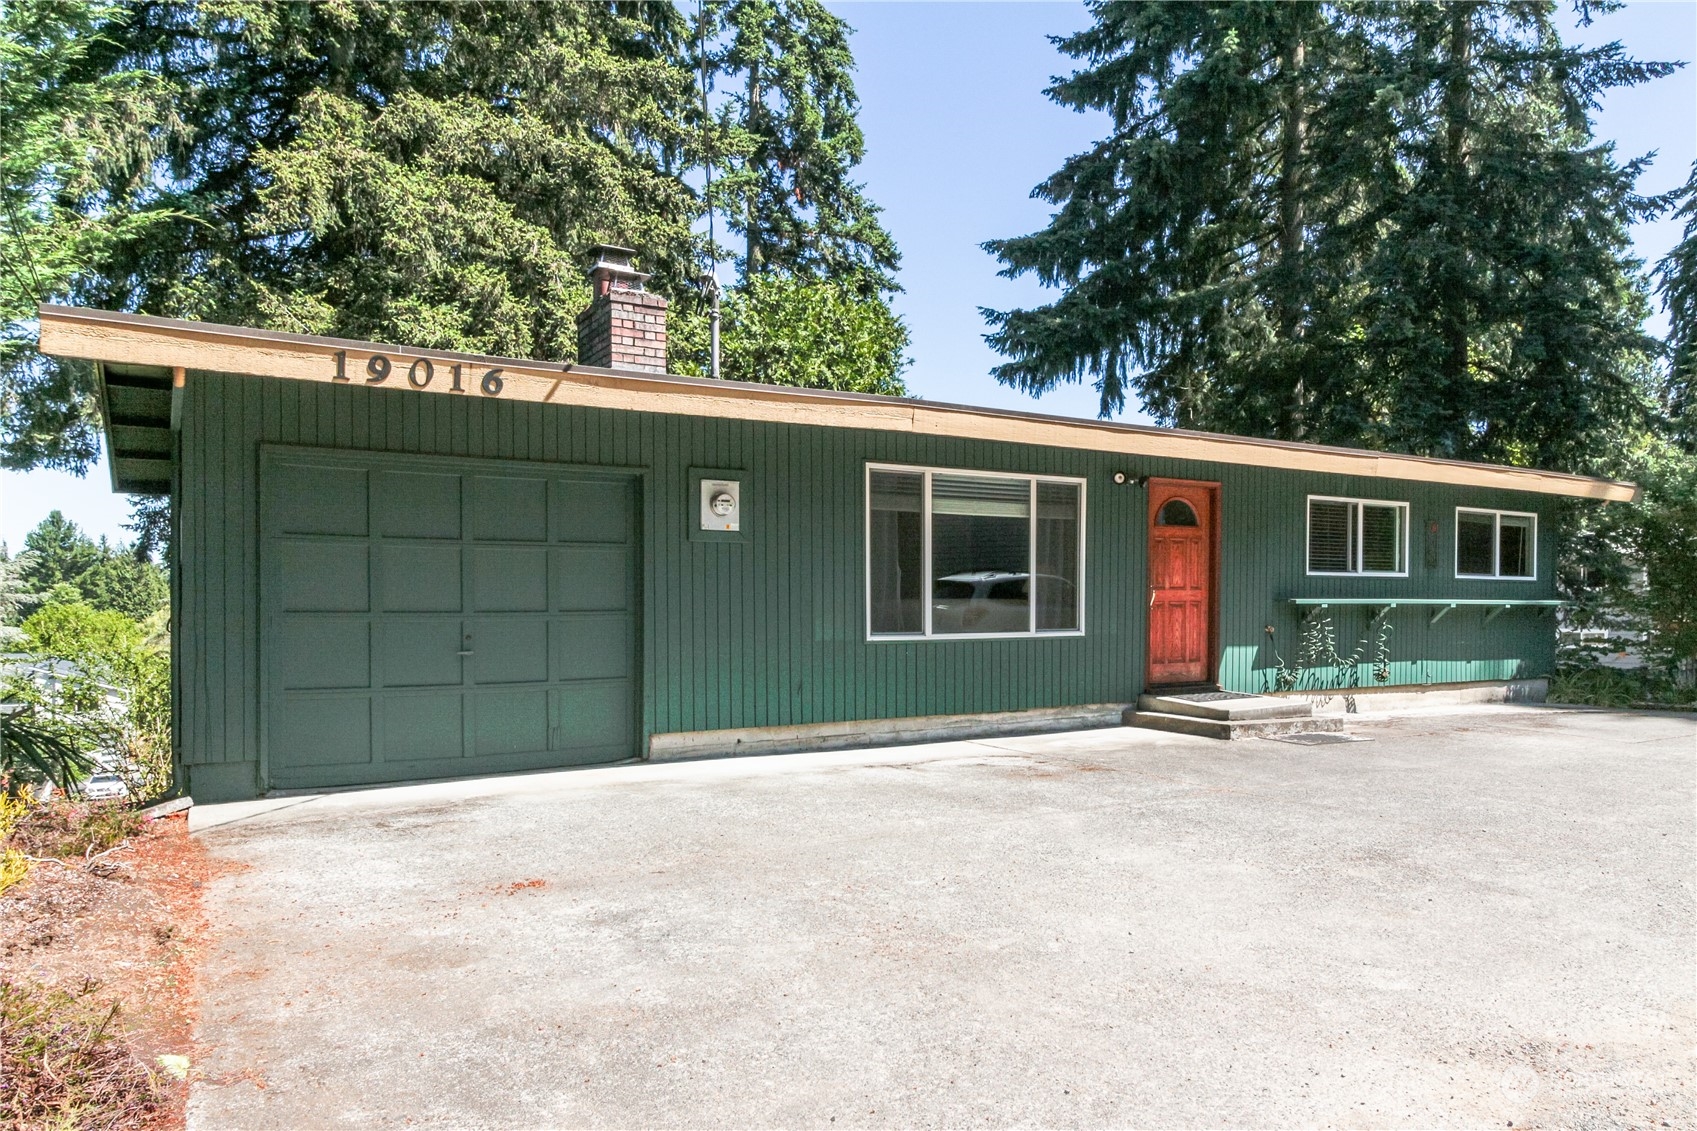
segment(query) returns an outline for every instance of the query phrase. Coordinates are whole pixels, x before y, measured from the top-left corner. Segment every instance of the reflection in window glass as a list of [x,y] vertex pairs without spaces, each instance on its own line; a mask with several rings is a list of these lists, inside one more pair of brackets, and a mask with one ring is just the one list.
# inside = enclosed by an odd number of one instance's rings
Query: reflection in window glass
[[1156,524],[1163,526],[1187,526],[1194,527],[1198,525],[1198,520],[1194,510],[1185,500],[1175,499],[1163,504],[1157,516]]
[[1499,555],[1498,572],[1500,576],[1521,578],[1530,577],[1533,572],[1532,564],[1533,558],[1532,540],[1534,519],[1530,516],[1502,515],[1499,519]]
[[1083,632],[1082,592],[1085,491],[1083,483],[1003,474],[975,474],[876,467],[868,469],[868,625],[872,636],[964,636]]
[[1458,574],[1490,576],[1496,572],[1494,559],[1495,515],[1490,513],[1459,512],[1457,527],[1457,570]]
[[1406,504],[1342,499],[1309,498],[1308,505],[1308,572],[1315,574],[1401,574],[1407,569],[1408,511]]
[[1080,528],[1080,489],[1077,484],[1039,483],[1037,489],[1037,603],[1036,618],[1038,631],[1080,629],[1078,600]]
[[932,478],[932,575],[934,582],[931,631],[936,634],[1028,632],[1030,628],[1029,588],[1031,524],[1029,480],[936,474]]
[[1402,553],[1401,508],[1362,504],[1362,530],[1361,537],[1362,557],[1361,572],[1396,573],[1402,569]]
[[871,628],[874,633],[922,633],[924,606],[922,475],[874,470],[870,477],[870,574]]
[[1346,502],[1314,500],[1309,503],[1309,547],[1308,570],[1317,573],[1336,573],[1353,572],[1355,555],[1355,504]]

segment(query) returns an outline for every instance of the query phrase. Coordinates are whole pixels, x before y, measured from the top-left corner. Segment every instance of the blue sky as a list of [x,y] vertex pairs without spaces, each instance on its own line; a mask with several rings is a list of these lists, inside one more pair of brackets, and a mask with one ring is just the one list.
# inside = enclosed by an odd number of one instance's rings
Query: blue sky
[[[1046,37],[1071,33],[1089,21],[1078,3],[964,3],[832,2],[852,26],[868,155],[860,173],[904,256],[896,307],[913,332],[909,388],[928,399],[1093,417],[1097,398],[1086,385],[1065,386],[1037,401],[996,384],[987,374],[998,358],[983,342],[980,306],[1003,309],[1047,301],[1036,283],[999,279],[994,260],[978,247],[986,239],[1035,231],[1048,220],[1048,205],[1028,198],[1032,187],[1103,132],[1103,119],[1058,108],[1041,94],[1051,78],[1069,67]],[[1666,80],[1610,95],[1596,121],[1598,136],[1615,141],[1622,157],[1660,151],[1639,189],[1655,194],[1680,185],[1697,151],[1697,68],[1688,66]],[[80,479],[60,473],[0,473],[0,538],[14,549],[49,510],[59,508],[92,533],[123,541],[128,508],[124,497],[111,494],[104,465]],[[1671,0],[1633,3],[1569,37],[1590,44],[1617,39],[1639,58],[1697,59],[1697,3]],[[1639,256],[1653,262],[1677,240],[1677,226],[1664,220],[1634,231]]]

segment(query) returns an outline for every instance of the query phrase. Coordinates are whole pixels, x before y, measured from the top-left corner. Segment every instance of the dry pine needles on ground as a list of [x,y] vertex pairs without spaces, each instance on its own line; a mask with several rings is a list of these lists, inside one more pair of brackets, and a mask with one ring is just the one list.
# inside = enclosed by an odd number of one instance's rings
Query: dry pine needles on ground
[[207,854],[189,837],[183,816],[146,822],[119,806],[64,806],[31,815],[14,831],[10,846],[34,859],[27,877],[0,895],[0,1104],[0,1127],[180,1128],[188,1087],[182,1068],[190,1053],[194,1015],[192,973],[205,925],[200,912],[201,891],[209,875]]

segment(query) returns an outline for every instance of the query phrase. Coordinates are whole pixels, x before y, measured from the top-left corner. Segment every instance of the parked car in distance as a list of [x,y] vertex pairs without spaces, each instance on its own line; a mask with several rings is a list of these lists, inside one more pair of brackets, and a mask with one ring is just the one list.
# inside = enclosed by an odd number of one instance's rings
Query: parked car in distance
[[128,787],[117,773],[106,770],[99,770],[89,777],[81,786],[81,792],[85,799],[98,801],[103,800],[123,799],[129,796]]
[[[1027,632],[1030,628],[1031,573],[1001,570],[979,570],[954,573],[937,579],[933,588],[932,631],[937,634],[972,633]],[[1052,588],[1053,598],[1063,603],[1072,601],[1073,584],[1065,578],[1039,573],[1039,581]]]

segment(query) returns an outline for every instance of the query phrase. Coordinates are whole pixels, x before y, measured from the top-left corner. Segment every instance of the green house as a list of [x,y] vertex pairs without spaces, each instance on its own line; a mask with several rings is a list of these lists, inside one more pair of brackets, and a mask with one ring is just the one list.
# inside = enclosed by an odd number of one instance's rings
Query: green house
[[639,759],[792,749],[1110,720],[1148,688],[1287,689],[1519,681],[1549,674],[1555,648],[1554,508],[1561,497],[1630,500],[1633,485],[1556,473],[867,396],[685,378],[664,373],[665,304],[616,258],[597,265],[597,296],[580,321],[583,364],[511,360],[62,307],[41,310],[42,350],[98,364],[115,490],[172,495],[176,737],[181,782],[198,800]]

